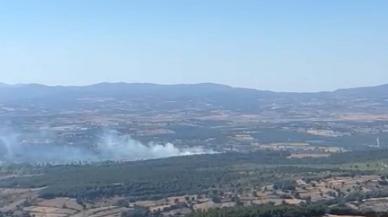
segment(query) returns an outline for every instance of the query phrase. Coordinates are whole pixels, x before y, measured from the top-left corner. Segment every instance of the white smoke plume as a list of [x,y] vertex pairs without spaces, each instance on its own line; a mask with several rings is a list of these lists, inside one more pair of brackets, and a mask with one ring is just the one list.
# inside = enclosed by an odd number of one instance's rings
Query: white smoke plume
[[200,147],[188,148],[179,148],[170,143],[164,144],[156,144],[154,143],[144,144],[131,138],[129,135],[120,135],[114,131],[107,131],[101,136],[101,140],[89,147],[83,147],[64,145],[42,144],[31,144],[21,142],[18,134],[12,132],[0,133],[0,162],[15,163],[44,163],[63,164],[79,162],[119,161],[130,161],[152,159],[180,156],[202,154],[207,154],[216,153],[213,151],[207,151]]

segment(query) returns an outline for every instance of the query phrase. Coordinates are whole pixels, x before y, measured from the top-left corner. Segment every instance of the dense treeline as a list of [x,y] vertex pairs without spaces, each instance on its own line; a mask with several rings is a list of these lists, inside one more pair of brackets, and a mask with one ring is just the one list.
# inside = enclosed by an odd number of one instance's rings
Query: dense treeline
[[376,150],[361,151],[357,151],[347,152],[335,154],[327,158],[305,159],[295,160],[290,163],[295,163],[302,162],[300,163],[319,164],[340,164],[359,163],[363,163],[372,161],[383,160],[387,160],[388,158],[388,150],[386,149],[374,149]]
[[187,216],[190,217],[318,217],[322,216],[326,213],[326,209],[324,206],[312,205],[298,207],[298,206],[283,205],[279,206],[267,205],[262,206],[252,207],[239,207],[218,209],[214,209],[204,212],[195,212]]
[[299,206],[288,205],[284,205],[276,206],[269,204],[260,206],[242,207],[237,207],[217,209],[211,209],[207,211],[200,211],[191,213],[186,217],[321,217],[327,214],[337,215],[342,216],[357,216],[380,217],[387,217],[388,215],[386,212],[363,211],[352,209],[348,207],[343,205],[339,205],[335,204],[329,207],[329,204],[307,204]]
[[49,169],[47,173],[38,176],[11,178],[6,180],[0,181],[1,186],[10,187],[47,187],[41,191],[43,197],[65,196],[78,197],[89,199],[105,196],[122,195],[130,198],[139,199],[152,199],[175,195],[202,193],[207,193],[213,190],[224,189],[238,190],[244,186],[269,184],[276,180],[288,178],[297,175],[309,176],[327,171],[322,169],[294,167],[258,168],[253,169],[243,167],[242,164],[239,168],[225,167],[216,167],[210,166],[194,168],[190,165],[161,166],[133,168],[129,166],[125,165],[85,166],[80,167],[78,166],[57,167],[56,169]]
[[23,173],[31,173],[40,174],[33,176],[17,177],[0,180],[0,187],[47,187],[41,191],[43,197],[68,196],[87,199],[106,196],[121,195],[136,199],[151,199],[175,195],[202,193],[207,193],[214,190],[225,189],[238,191],[244,186],[261,186],[265,184],[273,184],[282,189],[292,188],[292,182],[288,181],[297,177],[312,178],[333,175],[354,173],[338,169],[340,164],[352,162],[363,162],[388,158],[388,151],[355,152],[337,154],[327,158],[319,159],[288,159],[289,154],[285,152],[268,152],[264,151],[252,153],[231,153],[208,155],[202,155],[133,162],[124,162],[120,163],[110,162],[84,165],[80,164],[56,166],[47,165],[38,167],[33,167],[24,165],[19,168],[12,166],[7,169],[3,167],[4,171],[13,170]]

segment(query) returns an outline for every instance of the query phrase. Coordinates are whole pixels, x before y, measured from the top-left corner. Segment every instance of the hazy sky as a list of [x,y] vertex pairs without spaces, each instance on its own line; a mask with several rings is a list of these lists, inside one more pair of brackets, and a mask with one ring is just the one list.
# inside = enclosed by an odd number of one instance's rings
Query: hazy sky
[[330,90],[342,87],[364,86],[388,83],[388,0],[382,0],[217,0],[23,0],[0,0],[0,82],[11,83],[31,83],[83,85],[105,81],[144,82],[161,83],[188,83],[211,82],[261,89],[296,91]]

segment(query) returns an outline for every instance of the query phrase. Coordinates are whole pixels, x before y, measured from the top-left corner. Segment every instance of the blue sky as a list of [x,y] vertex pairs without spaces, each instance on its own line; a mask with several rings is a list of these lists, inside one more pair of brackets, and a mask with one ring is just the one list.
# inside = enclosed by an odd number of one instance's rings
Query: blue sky
[[382,0],[210,0],[14,0],[0,0],[0,82],[9,83],[36,83],[70,85],[81,85],[109,81],[166,83],[189,83],[212,82],[252,88],[285,91],[314,91],[388,83],[388,1]]

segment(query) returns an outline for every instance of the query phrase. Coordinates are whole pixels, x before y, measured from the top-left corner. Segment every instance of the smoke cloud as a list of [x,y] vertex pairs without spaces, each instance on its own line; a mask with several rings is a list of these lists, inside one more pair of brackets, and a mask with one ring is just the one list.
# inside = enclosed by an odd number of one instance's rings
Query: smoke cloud
[[4,133],[0,133],[0,163],[45,163],[62,164],[78,162],[120,161],[130,161],[152,159],[180,156],[202,154],[207,154],[216,153],[213,151],[207,151],[200,147],[188,148],[179,148],[170,143],[164,144],[158,144],[154,143],[144,144],[131,138],[129,135],[120,135],[114,131],[107,131],[101,137],[101,141],[97,142],[90,147],[81,147],[65,145],[44,144],[30,144],[22,142],[18,134],[10,132]]

